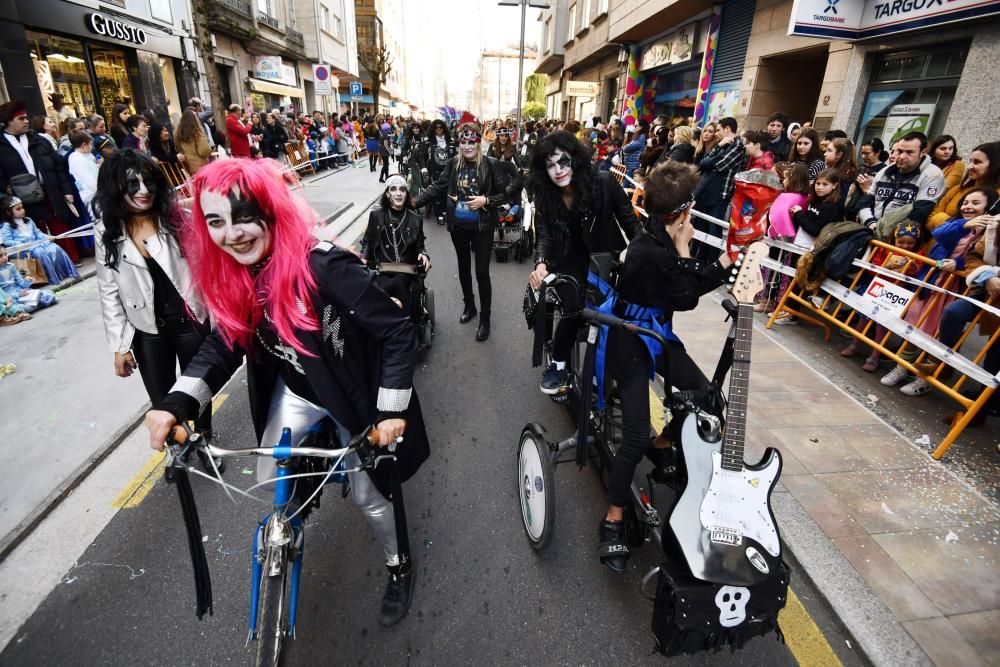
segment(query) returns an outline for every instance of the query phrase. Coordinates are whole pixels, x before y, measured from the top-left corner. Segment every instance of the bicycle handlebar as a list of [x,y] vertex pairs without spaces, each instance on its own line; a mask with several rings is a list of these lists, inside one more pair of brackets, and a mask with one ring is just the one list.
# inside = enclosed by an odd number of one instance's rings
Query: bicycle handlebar
[[[204,450],[214,457],[223,458],[232,458],[249,455],[258,456],[273,456],[277,450],[291,457],[300,457],[339,458],[356,451],[362,454],[363,463],[372,459],[374,468],[385,456],[372,451],[379,446],[379,431],[371,426],[364,432],[352,438],[346,447],[335,449],[327,449],[311,447],[260,447],[241,449],[227,449],[204,443],[200,435],[194,432],[185,424],[179,424],[172,429],[167,441],[168,446],[177,447],[187,445]],[[396,442],[387,447],[390,453],[394,453]],[[394,454],[388,458],[395,458]]]
[[608,314],[598,312],[589,308],[584,308],[580,314],[581,318],[587,321],[595,321],[611,327],[627,331],[631,333],[644,335],[653,338],[665,348],[667,347],[667,342],[662,335],[655,331],[626,321]]

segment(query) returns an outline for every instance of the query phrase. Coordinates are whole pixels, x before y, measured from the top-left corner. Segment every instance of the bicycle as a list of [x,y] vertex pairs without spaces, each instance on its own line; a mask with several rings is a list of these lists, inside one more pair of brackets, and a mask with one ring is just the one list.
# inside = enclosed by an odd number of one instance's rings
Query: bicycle
[[[221,484],[229,495],[229,489],[257,500],[249,491],[268,484],[274,483],[273,510],[259,522],[252,541],[251,564],[250,619],[246,645],[253,641],[258,642],[253,665],[274,667],[280,663],[285,638],[294,640],[299,585],[304,549],[304,519],[313,508],[318,506],[323,487],[330,482],[346,483],[347,473],[373,470],[385,460],[394,460],[395,443],[389,445],[387,455],[378,452],[378,431],[372,427],[351,439],[345,447],[293,446],[291,430],[284,427],[278,446],[241,449],[224,449],[205,443],[201,437],[186,426],[176,426],[167,442],[170,453],[167,466],[179,466],[197,474],[203,474],[184,465],[181,460],[190,449],[205,451],[213,457],[270,456],[276,460],[276,477],[254,485],[246,492],[225,483],[218,477],[204,476]],[[325,420],[310,429],[306,440],[318,445],[339,444],[332,422]],[[343,464],[345,457],[357,453],[362,463],[356,468],[348,469]]]

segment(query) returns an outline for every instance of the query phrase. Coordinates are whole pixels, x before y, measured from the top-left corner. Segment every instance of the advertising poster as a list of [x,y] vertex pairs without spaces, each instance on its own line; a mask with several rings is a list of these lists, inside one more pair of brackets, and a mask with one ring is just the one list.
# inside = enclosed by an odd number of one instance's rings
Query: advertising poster
[[730,117],[735,116],[739,99],[739,89],[723,91],[712,92],[710,96],[707,119],[708,122],[715,121],[728,116]]
[[917,131],[927,134],[929,130],[935,109],[935,104],[905,104],[903,105],[895,105],[890,108],[883,129],[882,140],[887,149],[901,137],[909,132]]

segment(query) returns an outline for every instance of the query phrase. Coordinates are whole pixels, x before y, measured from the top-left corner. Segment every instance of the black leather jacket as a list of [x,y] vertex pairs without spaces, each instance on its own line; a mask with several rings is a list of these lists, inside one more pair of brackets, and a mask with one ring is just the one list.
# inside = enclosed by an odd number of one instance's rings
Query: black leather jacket
[[[612,179],[608,172],[599,172],[595,175],[593,209],[582,223],[583,241],[590,253],[610,252],[619,253],[627,246],[627,239],[633,239],[641,228],[632,204],[624,189]],[[550,271],[562,263],[571,248],[570,230],[565,222],[537,212],[535,219],[536,239],[535,264],[544,262]]]
[[380,207],[372,210],[369,217],[369,222],[361,242],[361,255],[368,261],[370,266],[386,262],[401,262],[411,264],[416,264],[420,255],[427,255],[425,248],[425,239],[421,217],[412,210],[406,210],[398,233],[402,242],[401,256],[397,258],[391,248],[386,247],[385,241],[385,230],[388,218],[386,209]]
[[[489,230],[498,223],[498,207],[508,202],[508,196],[504,188],[504,184],[497,172],[497,163],[495,159],[484,156],[479,164],[478,179],[480,192],[488,198],[488,204],[481,209],[477,231]],[[448,161],[439,177],[416,198],[415,208],[419,208],[435,200],[441,196],[447,195],[448,228],[450,232],[454,223],[454,213],[458,191],[457,181],[460,170],[456,165],[464,158],[457,158]]]

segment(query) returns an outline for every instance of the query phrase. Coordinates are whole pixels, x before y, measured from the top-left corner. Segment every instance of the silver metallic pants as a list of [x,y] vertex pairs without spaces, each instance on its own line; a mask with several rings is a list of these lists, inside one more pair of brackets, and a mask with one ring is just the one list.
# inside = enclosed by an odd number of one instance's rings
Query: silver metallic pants
[[[269,448],[279,442],[283,427],[291,428],[294,445],[299,445],[310,427],[326,417],[332,417],[325,409],[300,397],[289,390],[281,377],[276,382],[261,445]],[[378,541],[383,547],[387,561],[396,563],[398,556],[395,521],[392,505],[377,489],[367,472],[348,473],[352,499],[365,515]],[[257,461],[257,482],[275,478],[275,460],[270,457],[259,457]],[[353,453],[344,458],[345,467],[354,468],[360,465],[359,457]],[[342,442],[346,443],[352,436],[345,428],[334,420]]]

